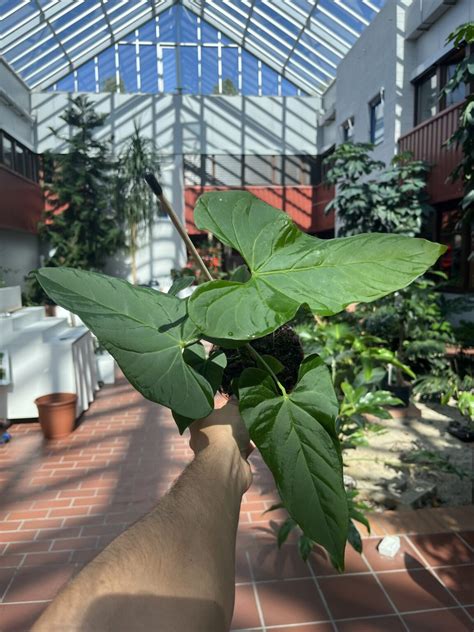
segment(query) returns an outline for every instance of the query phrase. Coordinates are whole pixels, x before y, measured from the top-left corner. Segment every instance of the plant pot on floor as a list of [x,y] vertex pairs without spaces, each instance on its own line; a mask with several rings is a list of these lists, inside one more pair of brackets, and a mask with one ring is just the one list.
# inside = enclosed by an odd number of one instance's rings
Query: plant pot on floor
[[448,425],[448,433],[455,437],[464,442],[470,443],[474,441],[474,426],[470,426],[468,423],[464,424],[458,421],[451,421]]
[[44,435],[47,440],[63,438],[71,434],[74,428],[76,417],[76,411],[77,395],[74,393],[54,393],[35,398],[35,403],[38,409],[39,421]]
[[410,400],[412,389],[411,384],[403,384],[399,385],[395,384],[393,385],[389,385],[386,387],[392,394],[403,402],[404,407],[408,407],[410,404]]

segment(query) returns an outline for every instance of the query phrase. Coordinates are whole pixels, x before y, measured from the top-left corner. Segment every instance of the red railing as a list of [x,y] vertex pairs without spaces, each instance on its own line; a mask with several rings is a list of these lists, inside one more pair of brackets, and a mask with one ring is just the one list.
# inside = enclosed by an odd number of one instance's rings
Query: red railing
[[[334,227],[334,214],[324,215],[324,208],[334,195],[334,189],[320,185],[315,187],[311,186],[270,186],[266,187],[258,186],[235,187],[250,192],[263,201],[288,213],[289,215],[302,230],[313,233],[330,229]],[[195,204],[198,197],[203,193],[209,191],[229,190],[234,187],[186,186],[185,191],[185,212],[186,228],[190,234],[201,234],[194,224],[193,213]]]
[[428,179],[427,186],[428,192],[433,203],[448,201],[462,196],[462,186],[460,182],[451,182],[449,177],[452,171],[460,162],[462,155],[461,149],[456,147],[446,147],[445,143],[458,127],[461,104],[451,106],[432,118],[422,123],[403,136],[399,140],[399,152],[411,151],[416,159],[424,160],[432,166]]

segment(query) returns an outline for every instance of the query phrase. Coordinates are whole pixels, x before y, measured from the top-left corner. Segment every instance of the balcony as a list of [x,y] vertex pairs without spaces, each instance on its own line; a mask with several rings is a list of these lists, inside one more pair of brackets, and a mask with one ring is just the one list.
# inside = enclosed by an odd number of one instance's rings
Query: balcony
[[38,184],[7,167],[0,164],[0,190],[2,193],[0,197],[0,229],[7,229],[16,230],[33,233],[37,233],[37,225],[42,213],[43,202],[41,189]]
[[462,197],[462,186],[460,180],[454,183],[450,181],[449,177],[452,171],[460,162],[462,155],[461,149],[456,147],[446,148],[445,143],[458,127],[460,111],[463,104],[459,103],[448,108],[417,126],[399,139],[399,152],[411,151],[416,159],[424,160],[430,164],[432,168],[427,183],[427,189],[432,203],[444,202]]
[[[299,227],[306,232],[313,233],[323,232],[334,228],[334,212],[324,215],[324,208],[334,196],[334,188],[320,184],[316,186],[248,186],[239,188],[250,192],[263,201],[287,213]],[[193,216],[194,207],[197,199],[202,193],[210,191],[228,190],[233,187],[193,186],[185,186],[185,213],[186,227],[189,234],[194,235],[203,234],[195,226]]]

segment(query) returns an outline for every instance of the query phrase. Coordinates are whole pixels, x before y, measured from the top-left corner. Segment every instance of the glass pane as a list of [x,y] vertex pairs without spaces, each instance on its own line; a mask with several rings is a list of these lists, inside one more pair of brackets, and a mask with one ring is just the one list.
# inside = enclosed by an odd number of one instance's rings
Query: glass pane
[[197,43],[197,16],[193,13],[183,8],[181,11],[181,21],[180,25],[181,37],[181,43]]
[[121,82],[123,81],[124,87],[124,92],[129,93],[137,92],[138,88],[137,83],[137,73],[136,62],[135,45],[129,44],[119,45],[119,71]]
[[78,92],[95,92],[96,90],[95,73],[94,60],[91,60],[79,68],[78,68],[77,72],[77,76]]
[[23,148],[17,144],[15,147],[15,170],[22,175],[26,175],[26,159],[25,152]]
[[218,39],[218,31],[212,26],[207,23],[208,22],[201,21],[201,39],[203,43],[217,43]]
[[384,105],[382,100],[379,101],[371,105],[371,141],[374,145],[383,142],[384,136]]
[[177,31],[176,27],[177,11],[175,5],[168,10],[159,15],[159,34],[160,32],[159,41],[162,42],[168,42],[175,43],[177,40]]
[[100,91],[109,92],[115,92],[117,87],[116,82],[115,55],[115,51],[113,47],[110,47],[98,55],[98,70]]
[[218,71],[217,48],[203,48],[202,53],[202,94],[212,94],[218,92]]
[[163,54],[163,70],[164,92],[167,93],[176,93],[177,89],[176,62],[176,54],[174,48],[166,48],[162,50]]
[[198,85],[198,77],[197,66],[198,62],[197,51],[197,47],[180,47],[181,79],[182,77],[182,92],[190,94],[197,94],[199,90]]
[[158,93],[158,87],[157,65],[156,50],[156,45],[140,45],[139,54],[140,52],[140,64],[141,86],[141,92],[150,93]]
[[437,75],[433,74],[420,82],[417,86],[417,124],[418,124],[430,118],[437,113],[438,97]]
[[143,42],[157,42],[156,31],[156,23],[154,19],[145,24],[139,28],[139,40]]
[[244,185],[272,185],[274,180],[274,162],[272,156],[267,156],[247,155],[245,157],[244,180]]
[[258,95],[258,59],[246,51],[242,49],[242,93],[245,95]]
[[3,135],[3,160],[4,164],[13,169],[13,145],[11,140]]
[[[446,107],[463,101],[466,95],[466,86],[464,83],[460,83],[453,91],[446,93]],[[455,72],[458,62],[456,62],[446,66],[446,82],[449,82],[453,76]]]
[[298,89],[296,86],[284,77],[282,77],[281,92],[282,96],[293,96],[297,95]]
[[71,73],[59,80],[56,84],[56,91],[73,92],[74,90],[74,73]]
[[238,52],[237,48],[223,48],[222,53],[222,94],[231,95],[238,94]]
[[263,64],[262,69],[262,95],[274,96],[278,94],[278,75],[276,71],[269,67]]

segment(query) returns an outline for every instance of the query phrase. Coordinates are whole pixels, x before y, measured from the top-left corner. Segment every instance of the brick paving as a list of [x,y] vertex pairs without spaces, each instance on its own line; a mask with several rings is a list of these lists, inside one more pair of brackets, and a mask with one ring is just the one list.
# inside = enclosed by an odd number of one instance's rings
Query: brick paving
[[[2,632],[26,631],[66,581],[122,531],[152,507],[191,458],[186,438],[179,437],[168,411],[144,400],[121,378],[114,386],[104,387],[76,431],[65,440],[44,444],[37,422],[12,425],[12,442],[0,448],[0,628]],[[337,575],[320,549],[314,552],[307,564],[300,560],[293,538],[278,552],[274,536],[275,524],[283,512],[261,513],[277,500],[271,477],[257,454],[251,456],[254,472],[254,484],[244,497],[237,543],[236,576],[236,603],[232,629],[243,631],[313,632],[428,631],[435,630],[472,631],[474,611],[474,513],[472,507],[420,510],[416,512],[380,514],[372,518],[372,536],[364,537],[364,554],[361,558],[348,547],[345,574]],[[379,557],[376,547],[384,533],[402,534],[402,548],[394,560]]]

